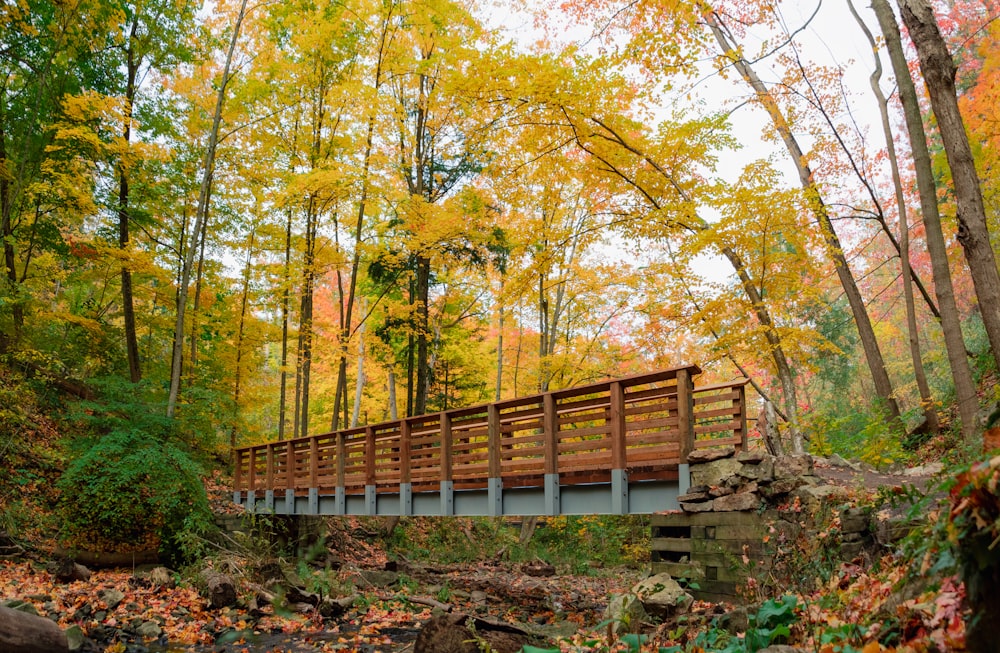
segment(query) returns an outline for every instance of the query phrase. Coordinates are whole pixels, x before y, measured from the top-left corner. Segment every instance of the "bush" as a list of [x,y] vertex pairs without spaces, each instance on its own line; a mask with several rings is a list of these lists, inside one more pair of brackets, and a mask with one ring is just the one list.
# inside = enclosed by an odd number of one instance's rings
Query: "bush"
[[210,522],[210,513],[199,467],[185,450],[166,439],[138,430],[116,430],[102,437],[71,463],[57,484],[62,493],[61,506],[68,544],[75,547],[124,552],[157,547],[167,555],[176,555],[180,536],[186,531],[203,530]]

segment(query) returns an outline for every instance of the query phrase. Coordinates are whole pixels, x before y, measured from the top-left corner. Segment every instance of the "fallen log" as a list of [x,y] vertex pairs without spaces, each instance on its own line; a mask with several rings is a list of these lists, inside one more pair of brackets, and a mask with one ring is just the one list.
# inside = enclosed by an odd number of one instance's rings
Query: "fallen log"
[[232,580],[226,575],[210,569],[203,572],[203,574],[209,594],[209,598],[211,607],[217,609],[234,605],[237,599],[235,586]]
[[0,651],[7,653],[57,653],[68,652],[69,647],[66,635],[57,624],[49,619],[5,607],[0,606]]

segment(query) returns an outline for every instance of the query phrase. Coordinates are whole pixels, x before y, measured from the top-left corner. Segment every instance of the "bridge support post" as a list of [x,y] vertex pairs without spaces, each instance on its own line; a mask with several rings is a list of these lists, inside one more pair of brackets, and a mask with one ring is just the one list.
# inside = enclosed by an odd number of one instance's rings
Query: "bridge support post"
[[365,485],[365,515],[372,516],[377,515],[377,504],[376,485]]
[[314,515],[319,515],[319,493],[318,488],[314,487],[308,488],[307,510],[307,514]]
[[285,514],[292,515],[296,514],[295,505],[295,493],[293,489],[289,488],[285,492]]
[[559,474],[545,474],[544,478],[545,506],[545,515],[554,516],[561,514]]
[[265,490],[265,508],[266,512],[270,513],[274,512],[274,490]]
[[498,477],[492,477],[488,479],[488,509],[487,507],[488,516],[502,516],[503,512],[502,505],[502,479]]
[[413,513],[412,498],[412,483],[401,483],[399,488],[400,498],[399,512],[400,516],[411,516]]
[[678,496],[682,495],[687,493],[690,487],[690,473],[689,464],[685,463],[678,464]]
[[255,491],[251,490],[247,492],[247,498],[245,507],[247,512],[252,513],[256,513],[256,500]]
[[339,486],[335,488],[335,514],[340,515],[346,515],[346,492],[344,486]]
[[241,503],[241,491],[237,490],[233,492],[233,502],[238,505]]
[[629,514],[629,490],[626,470],[622,469],[612,469],[611,474],[611,513],[620,515]]
[[440,497],[441,503],[440,512],[442,516],[450,516],[454,515],[454,499],[453,482],[449,480],[440,482]]

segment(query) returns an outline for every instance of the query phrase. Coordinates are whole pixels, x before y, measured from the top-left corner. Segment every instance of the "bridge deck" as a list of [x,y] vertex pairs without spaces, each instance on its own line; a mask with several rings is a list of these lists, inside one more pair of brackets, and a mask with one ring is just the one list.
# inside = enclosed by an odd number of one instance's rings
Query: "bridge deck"
[[579,387],[238,449],[235,453],[234,500],[251,510],[290,514],[369,515],[526,515],[647,513],[677,508],[676,497],[688,487],[687,457],[692,448],[722,444],[746,445],[745,380],[696,389],[691,379],[701,371],[697,366],[683,366]]

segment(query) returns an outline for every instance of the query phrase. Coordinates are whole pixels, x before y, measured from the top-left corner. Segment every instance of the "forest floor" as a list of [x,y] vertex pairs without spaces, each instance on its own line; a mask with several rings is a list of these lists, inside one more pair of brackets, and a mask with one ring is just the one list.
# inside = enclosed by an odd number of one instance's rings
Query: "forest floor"
[[[46,549],[40,547],[19,558],[0,562],[0,599],[24,601],[22,608],[52,618],[65,628],[77,625],[87,637],[81,651],[169,651],[262,652],[353,651],[399,653],[412,649],[421,625],[442,609],[514,624],[564,651],[620,650],[636,652],[640,639],[619,639],[608,629],[604,610],[613,596],[627,592],[646,572],[642,566],[585,569],[550,566],[537,560],[514,564],[502,547],[478,561],[449,564],[419,563],[388,549],[377,519],[342,518],[329,521],[324,553],[304,562],[281,558],[311,592],[347,598],[345,611],[327,618],[312,606],[256,602],[249,574],[238,582],[240,601],[233,607],[210,609],[195,570],[175,587],[154,585],[148,578],[149,567],[95,570],[88,579],[60,584],[49,569]],[[823,577],[803,578],[784,588],[797,594],[794,620],[785,639],[813,652],[964,650],[963,587],[956,577],[933,577],[932,561],[925,561],[918,573],[893,550],[887,549],[830,569]],[[724,649],[723,642],[742,646],[747,634],[747,610],[731,605],[695,601],[689,613],[658,623],[634,624],[633,629],[648,633],[642,651],[672,650],[668,646],[687,646],[686,650],[703,650],[705,633],[714,633],[715,650],[745,651],[752,647]],[[905,485],[932,486],[932,467],[889,475],[819,462],[815,472],[827,482],[841,485],[853,503],[870,502],[875,495],[899,494]],[[216,556],[214,564],[223,571],[245,570],[266,562],[274,550],[244,551],[241,557]],[[219,513],[234,513],[224,479],[215,479],[207,487]],[[763,587],[747,596],[753,606],[768,598]],[[804,563],[798,573],[813,572]]]

